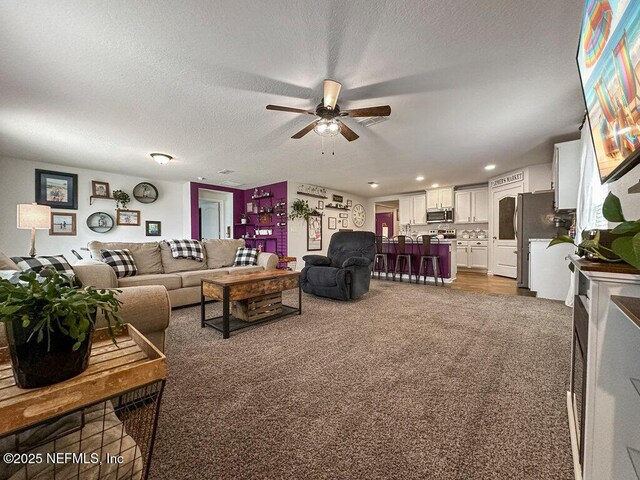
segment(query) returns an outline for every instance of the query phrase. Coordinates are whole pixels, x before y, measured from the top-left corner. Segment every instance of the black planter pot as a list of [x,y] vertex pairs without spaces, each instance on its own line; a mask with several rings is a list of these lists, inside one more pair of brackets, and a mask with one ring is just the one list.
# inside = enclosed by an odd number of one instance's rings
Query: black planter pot
[[6,322],[7,337],[11,358],[14,378],[18,386],[22,388],[29,388],[42,387],[63,381],[78,375],[87,368],[91,350],[91,340],[93,332],[93,325],[91,326],[86,338],[77,351],[71,350],[76,341],[55,329],[51,334],[50,349],[47,342],[46,331],[43,341],[37,342],[35,336],[26,342],[32,330],[22,328],[20,321]]

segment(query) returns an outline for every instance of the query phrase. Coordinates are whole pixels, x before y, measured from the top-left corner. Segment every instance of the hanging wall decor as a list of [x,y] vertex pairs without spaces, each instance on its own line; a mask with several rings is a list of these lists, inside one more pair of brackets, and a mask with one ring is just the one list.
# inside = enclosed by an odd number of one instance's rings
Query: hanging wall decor
[[307,244],[307,251],[318,251],[322,250],[322,216],[320,215],[313,214],[309,216],[307,222],[308,229]]
[[133,195],[136,200],[142,203],[151,203],[155,202],[158,198],[158,190],[152,183],[142,182],[135,186],[133,190]]
[[78,178],[77,174],[73,174],[46,170],[35,169],[35,198],[37,203],[41,205],[46,205],[53,208],[70,209],[77,209],[78,201],[78,189],[77,191]]
[[114,226],[114,220],[112,216],[107,213],[103,212],[97,212],[90,215],[87,219],[86,223],[89,229],[96,233],[106,233],[111,230]]

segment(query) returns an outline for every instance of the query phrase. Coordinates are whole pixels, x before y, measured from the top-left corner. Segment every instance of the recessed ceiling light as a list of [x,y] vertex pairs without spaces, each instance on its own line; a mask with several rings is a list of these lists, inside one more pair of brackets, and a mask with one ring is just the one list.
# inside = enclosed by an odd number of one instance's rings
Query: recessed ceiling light
[[483,168],[486,170],[493,170],[497,167],[493,164],[489,164],[491,165],[487,165]]
[[426,178],[425,177],[420,175],[421,176],[417,176],[416,179],[418,181],[422,181]]
[[197,179],[201,181],[206,179],[206,177],[202,176],[198,176]]
[[374,182],[368,182],[368,183],[371,187],[372,188],[376,188],[380,185],[378,183]]
[[151,153],[150,155],[157,163],[161,165],[166,165],[174,158],[170,156],[171,155],[161,153]]
[[435,188],[439,186],[439,184],[437,183],[435,183],[430,186],[433,188]]

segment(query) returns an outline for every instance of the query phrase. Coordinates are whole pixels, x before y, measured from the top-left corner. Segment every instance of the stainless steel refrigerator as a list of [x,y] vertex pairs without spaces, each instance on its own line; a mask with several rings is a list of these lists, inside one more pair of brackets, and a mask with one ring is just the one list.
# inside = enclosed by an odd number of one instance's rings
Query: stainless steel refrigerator
[[534,238],[543,239],[553,239],[557,234],[557,229],[554,225],[554,191],[534,193],[522,193],[518,195],[517,206],[517,228],[516,232],[517,244],[517,283],[519,288],[529,288],[529,240]]

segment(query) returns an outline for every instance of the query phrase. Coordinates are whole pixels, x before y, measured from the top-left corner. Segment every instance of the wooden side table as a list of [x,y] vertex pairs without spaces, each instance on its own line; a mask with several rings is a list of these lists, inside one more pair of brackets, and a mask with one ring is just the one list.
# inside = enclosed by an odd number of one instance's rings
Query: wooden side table
[[13,378],[8,347],[0,348],[0,454],[4,457],[0,464],[0,478],[10,478],[16,474],[20,478],[104,478],[147,479],[152,455],[161,397],[167,374],[165,356],[131,325],[125,325],[116,338],[116,346],[108,336],[107,329],[99,329],[94,332],[90,361],[87,370],[74,378],[44,388],[22,389],[16,386]]

